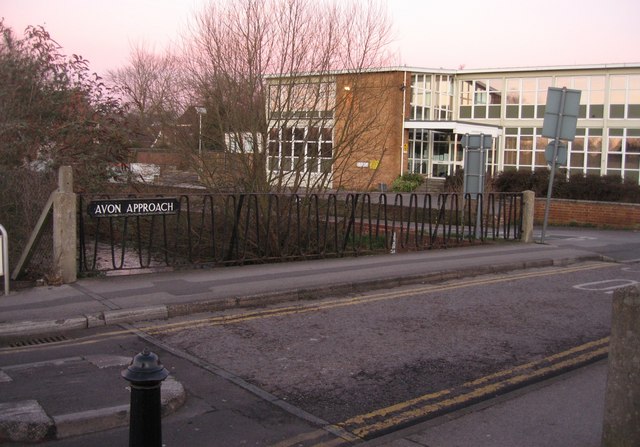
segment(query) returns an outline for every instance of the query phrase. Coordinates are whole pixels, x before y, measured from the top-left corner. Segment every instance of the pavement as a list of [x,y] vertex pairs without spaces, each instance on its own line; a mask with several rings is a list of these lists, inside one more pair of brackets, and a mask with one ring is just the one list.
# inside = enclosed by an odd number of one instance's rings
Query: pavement
[[[546,244],[492,243],[487,245],[380,256],[315,260],[310,261],[246,266],[79,279],[76,283],[59,286],[44,286],[9,292],[8,296],[0,295],[0,342],[12,346],[27,345],[65,332],[148,320],[163,319],[203,312],[319,298],[410,284],[436,282],[491,273],[501,273],[536,267],[561,266],[592,260],[604,260],[635,263],[640,243],[640,232],[605,231],[575,229],[548,229]],[[87,408],[70,415],[63,408],[48,409],[44,393],[31,389],[24,373],[45,366],[47,370],[72,368],[79,387],[84,383],[79,377],[90,377],[112,368],[122,368],[131,360],[115,356],[62,358],[45,364],[26,364],[0,368],[0,440],[33,441],[71,436],[126,424],[128,408],[118,401],[107,406]],[[478,413],[449,415],[411,428],[409,432],[399,432],[367,443],[373,446],[423,446],[532,445],[509,438],[497,443],[496,437],[514,431],[514,423],[495,434],[487,429],[488,420],[518,415],[510,406],[517,402],[523,408],[531,407],[525,394],[511,402],[499,402]],[[574,372],[570,379],[543,387],[531,394],[549,393],[562,402],[574,401],[567,396],[588,393],[595,402],[604,401],[603,384],[607,367],[593,365]],[[163,406],[166,413],[174,411],[184,402],[184,389],[175,381],[163,388]],[[540,411],[545,418],[564,417],[580,408],[569,409],[557,406]],[[599,433],[591,433],[591,442],[566,442],[534,445],[599,445]],[[585,419],[597,431],[603,415],[597,409],[590,419]],[[463,438],[462,424],[469,427]],[[87,420],[102,420],[102,426]],[[60,380],[70,374],[59,373]]]
[[490,400],[366,443],[367,447],[558,447],[600,447],[603,422],[607,369],[607,361],[603,360],[578,369]]

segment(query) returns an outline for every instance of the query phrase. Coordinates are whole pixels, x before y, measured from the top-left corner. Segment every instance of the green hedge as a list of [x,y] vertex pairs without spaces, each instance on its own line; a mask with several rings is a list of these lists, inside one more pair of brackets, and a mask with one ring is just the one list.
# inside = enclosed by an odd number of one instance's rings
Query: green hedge
[[[604,176],[594,175],[573,174],[567,179],[565,170],[560,170],[554,178],[553,197],[564,199],[635,203],[640,203],[640,185],[633,183],[623,182],[621,177],[608,175]],[[527,190],[533,190],[537,197],[547,196],[550,171],[545,170],[532,171],[506,171],[499,174],[493,181],[494,189],[498,192],[515,192]]]

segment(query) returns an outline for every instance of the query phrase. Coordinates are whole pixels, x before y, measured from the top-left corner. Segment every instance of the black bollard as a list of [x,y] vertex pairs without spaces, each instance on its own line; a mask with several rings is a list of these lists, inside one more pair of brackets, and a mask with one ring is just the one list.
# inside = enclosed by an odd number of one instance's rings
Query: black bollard
[[121,372],[122,377],[131,383],[130,419],[129,440],[129,447],[162,447],[161,410],[161,383],[169,374],[168,370],[163,367],[156,354],[145,349],[133,358],[128,368]]

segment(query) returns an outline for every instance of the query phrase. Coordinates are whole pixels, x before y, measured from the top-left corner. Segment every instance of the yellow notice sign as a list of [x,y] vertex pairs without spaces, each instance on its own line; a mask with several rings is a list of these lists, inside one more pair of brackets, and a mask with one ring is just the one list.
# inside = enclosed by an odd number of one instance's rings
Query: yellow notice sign
[[380,161],[381,160],[371,160],[369,163],[369,168],[373,170],[374,170],[378,169]]

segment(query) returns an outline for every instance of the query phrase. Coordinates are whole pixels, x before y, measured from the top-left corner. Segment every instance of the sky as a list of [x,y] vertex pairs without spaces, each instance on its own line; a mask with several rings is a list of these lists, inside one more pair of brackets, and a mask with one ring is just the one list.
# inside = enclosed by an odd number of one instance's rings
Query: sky
[[[540,0],[529,2],[515,0],[388,0],[389,13],[394,26],[392,48],[394,56],[393,65],[427,68],[469,69],[554,66],[620,63],[640,63],[640,34],[636,25],[640,20],[640,0]],[[0,0],[0,18],[19,36],[27,25],[42,25],[63,48],[62,52],[68,55],[78,54],[89,60],[91,70],[101,74],[126,65],[132,45],[144,44],[146,48],[159,52],[178,41],[194,13],[211,0]]]

